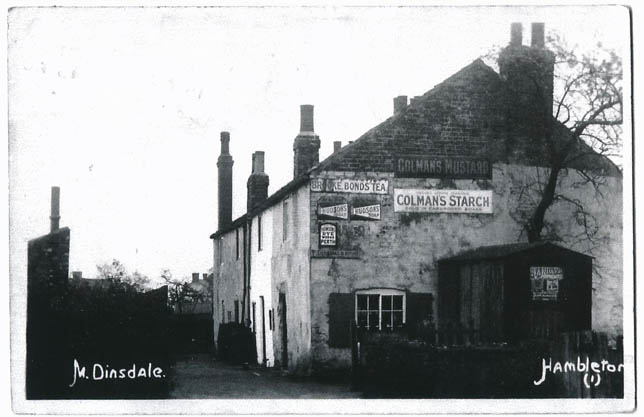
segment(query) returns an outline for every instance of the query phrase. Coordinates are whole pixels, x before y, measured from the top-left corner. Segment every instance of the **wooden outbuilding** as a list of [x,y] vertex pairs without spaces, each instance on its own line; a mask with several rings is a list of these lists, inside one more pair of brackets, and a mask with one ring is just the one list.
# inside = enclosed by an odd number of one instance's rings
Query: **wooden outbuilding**
[[438,330],[444,332],[460,332],[470,334],[470,339],[479,342],[514,342],[534,338],[549,338],[560,332],[591,329],[592,286],[592,257],[548,242],[521,243],[481,247],[439,260],[438,305]]

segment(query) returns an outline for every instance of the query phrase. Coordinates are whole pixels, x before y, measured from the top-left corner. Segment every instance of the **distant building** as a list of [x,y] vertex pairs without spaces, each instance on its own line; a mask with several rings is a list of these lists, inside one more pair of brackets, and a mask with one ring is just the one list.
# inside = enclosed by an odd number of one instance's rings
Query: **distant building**
[[[537,176],[537,167],[544,167],[545,137],[561,142],[570,132],[551,116],[554,55],[544,47],[544,25],[533,23],[532,46],[521,45],[521,28],[513,25],[512,40],[500,56],[500,74],[477,59],[423,95],[408,101],[404,95],[394,99],[394,115],[343,148],[335,144],[333,154],[319,163],[320,138],[314,131],[313,105],[301,105],[301,129],[294,141],[294,179],[268,197],[269,176],[264,172],[264,152],[253,153],[253,168],[247,183],[247,211],[242,217],[232,220],[232,160],[229,132],[222,132],[219,161],[219,228],[211,237],[214,245],[213,313],[215,341],[219,323],[248,321],[256,337],[259,364],[288,368],[291,372],[306,373],[351,366],[350,323],[371,331],[387,331],[424,322],[440,325],[441,304],[454,300],[441,300],[438,296],[439,262],[472,248],[525,242],[526,238],[516,214],[534,209],[535,201],[523,197],[520,184]],[[586,207],[599,220],[597,225],[612,243],[596,250],[594,264],[602,273],[593,272],[593,294],[574,294],[592,305],[592,328],[621,333],[622,249],[622,172],[610,161],[581,144],[560,186]],[[576,236],[582,230],[567,208],[554,204],[547,213],[568,236]],[[590,168],[607,183],[604,200],[596,199],[591,185],[572,185],[580,180],[575,168]],[[554,298],[536,299],[526,292],[519,301],[531,305],[556,301],[557,293],[552,286]],[[572,239],[558,244],[586,254],[584,244]],[[534,79],[543,86],[541,100],[534,99]],[[548,259],[541,259],[539,266],[548,267]]]

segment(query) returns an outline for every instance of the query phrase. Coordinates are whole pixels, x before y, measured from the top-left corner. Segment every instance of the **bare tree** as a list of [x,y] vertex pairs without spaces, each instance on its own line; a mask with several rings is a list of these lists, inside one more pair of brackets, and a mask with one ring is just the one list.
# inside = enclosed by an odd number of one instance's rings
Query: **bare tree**
[[[521,75],[529,86],[519,91],[511,91],[515,96],[524,95],[519,101],[522,105],[532,102],[549,104],[541,107],[531,107],[512,122],[538,128],[528,132],[542,145],[537,153],[544,154],[538,163],[535,177],[514,186],[520,202],[519,209],[513,213],[513,218],[522,224],[529,242],[560,238],[555,227],[546,221],[546,213],[556,203],[568,204],[571,208],[571,219],[583,228],[583,232],[571,238],[585,240],[595,244],[601,244],[604,237],[598,235],[598,222],[581,202],[566,192],[571,187],[578,189],[591,185],[599,198],[604,197],[602,188],[608,176],[621,176],[623,106],[622,65],[621,59],[614,51],[608,50],[599,42],[592,51],[579,52],[576,47],[569,47],[559,35],[555,34],[547,38],[546,48],[532,54],[528,53],[523,55],[524,62],[534,59],[530,64],[537,68],[547,62],[554,68],[553,73],[524,71]],[[503,52],[497,50],[483,57],[489,62],[492,56],[499,57],[500,64]],[[575,169],[575,180],[569,174],[571,169]],[[571,180],[563,187],[563,179]]]
[[114,285],[127,285],[138,292],[142,292],[146,290],[150,283],[150,279],[146,276],[137,271],[130,274],[122,263],[118,259],[114,259],[109,263],[97,265],[97,278],[111,281]]

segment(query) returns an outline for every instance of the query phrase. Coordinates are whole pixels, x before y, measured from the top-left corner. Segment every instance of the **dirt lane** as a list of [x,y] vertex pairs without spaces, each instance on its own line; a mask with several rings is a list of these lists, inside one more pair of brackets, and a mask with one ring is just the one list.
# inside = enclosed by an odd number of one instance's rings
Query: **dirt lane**
[[349,384],[320,382],[309,379],[296,379],[281,375],[279,372],[271,369],[253,368],[246,370],[239,366],[233,366],[213,360],[207,355],[192,355],[178,358],[173,379],[174,387],[170,394],[170,398],[177,399],[221,399],[225,398],[238,399],[243,398],[266,399],[324,399],[347,398],[360,398],[360,392],[351,392]]

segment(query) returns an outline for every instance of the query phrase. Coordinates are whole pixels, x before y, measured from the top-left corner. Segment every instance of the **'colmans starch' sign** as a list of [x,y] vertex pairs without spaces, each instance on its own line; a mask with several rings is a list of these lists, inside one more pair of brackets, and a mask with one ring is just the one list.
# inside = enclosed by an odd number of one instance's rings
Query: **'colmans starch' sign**
[[433,157],[421,155],[400,155],[395,158],[395,177],[440,178],[463,179],[492,179],[492,164],[488,159],[440,157]]
[[491,190],[457,190],[435,189],[394,189],[394,212],[453,213],[484,214],[493,214],[492,197],[493,194]]
[[311,191],[318,192],[352,193],[369,194],[388,194],[388,180],[384,179],[329,179],[315,178],[311,180]]

